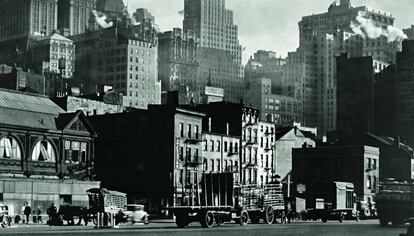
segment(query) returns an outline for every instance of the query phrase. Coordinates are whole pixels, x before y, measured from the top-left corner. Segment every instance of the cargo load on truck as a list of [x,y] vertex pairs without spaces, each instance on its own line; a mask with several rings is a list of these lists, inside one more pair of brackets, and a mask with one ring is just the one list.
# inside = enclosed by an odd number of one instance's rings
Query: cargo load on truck
[[194,193],[189,193],[191,198],[197,197],[194,201],[191,201],[191,205],[179,205],[166,208],[175,214],[177,227],[183,228],[187,226],[192,222],[198,221],[204,227],[208,228],[213,226],[214,224],[221,225],[227,222],[234,222],[238,223],[242,226],[246,225],[250,219],[252,223],[258,223],[262,220],[269,224],[274,223],[277,217],[284,217],[285,212],[283,195],[281,188],[281,184],[249,185],[241,185],[235,184],[234,173],[203,173],[201,183],[197,185]]
[[379,220],[381,225],[384,226],[388,225],[390,222],[394,225],[398,225],[403,224],[405,220],[411,217],[414,217],[414,182],[404,182],[396,181],[393,179],[388,179],[385,181],[380,183],[380,189],[376,196],[376,208],[377,206]]

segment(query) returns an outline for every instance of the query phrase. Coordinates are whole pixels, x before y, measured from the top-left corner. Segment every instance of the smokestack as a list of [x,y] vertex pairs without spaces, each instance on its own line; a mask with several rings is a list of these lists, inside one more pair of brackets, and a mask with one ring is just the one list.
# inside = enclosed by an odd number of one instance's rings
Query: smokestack
[[211,124],[212,122],[211,117],[209,117],[208,122],[208,131],[211,132]]

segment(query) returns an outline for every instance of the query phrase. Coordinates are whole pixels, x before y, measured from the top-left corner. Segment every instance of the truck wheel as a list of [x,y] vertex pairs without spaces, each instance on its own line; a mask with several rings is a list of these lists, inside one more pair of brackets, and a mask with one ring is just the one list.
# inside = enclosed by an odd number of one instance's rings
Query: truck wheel
[[324,215],[321,219],[323,223],[326,223],[328,220],[329,219],[325,216]]
[[3,219],[1,224],[2,228],[5,228],[10,226],[10,222],[8,218],[9,217],[3,216]]
[[265,215],[265,219],[264,219],[267,224],[272,224],[274,221],[275,215],[274,208],[273,210],[272,206],[268,206],[266,209]]
[[244,211],[241,211],[240,215],[240,219],[239,222],[241,226],[244,226],[248,224],[249,216],[248,212],[246,210],[242,210]]
[[207,211],[201,214],[200,222],[201,224],[204,228],[211,228],[213,226],[215,218],[214,219],[214,215],[211,211]]

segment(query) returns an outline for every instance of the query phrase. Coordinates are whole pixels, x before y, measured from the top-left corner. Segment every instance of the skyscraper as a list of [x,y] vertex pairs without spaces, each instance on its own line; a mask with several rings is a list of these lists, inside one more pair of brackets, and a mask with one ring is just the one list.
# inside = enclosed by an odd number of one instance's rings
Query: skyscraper
[[32,35],[50,35],[57,27],[58,0],[0,0],[0,20],[1,24],[0,31],[0,41],[10,39],[26,37]]
[[401,31],[393,27],[394,19],[391,14],[370,9],[364,6],[360,7],[352,7],[349,0],[340,0],[331,4],[327,12],[303,17],[299,24],[299,48],[288,56],[284,81],[289,85],[285,91],[303,100],[304,112],[304,122],[306,126],[318,126],[319,134],[323,135],[336,129],[336,62],[335,57],[343,53],[349,53],[350,57],[372,56],[373,59],[389,63],[395,62],[397,52],[401,46],[401,41],[405,36]]
[[184,0],[184,16],[183,29],[185,33],[190,30],[194,32],[196,37],[200,39],[200,42],[197,54],[200,65],[197,78],[197,86],[201,92],[208,83],[208,78],[211,77],[211,86],[224,88],[225,93],[224,95],[226,100],[234,102],[239,102],[242,97],[243,85],[242,49],[238,39],[238,28],[233,21],[233,12],[225,8],[225,0]]
[[79,34],[85,33],[87,31],[90,19],[92,10],[96,9],[96,4],[97,0],[59,0],[58,7],[58,28],[64,36],[74,35]]

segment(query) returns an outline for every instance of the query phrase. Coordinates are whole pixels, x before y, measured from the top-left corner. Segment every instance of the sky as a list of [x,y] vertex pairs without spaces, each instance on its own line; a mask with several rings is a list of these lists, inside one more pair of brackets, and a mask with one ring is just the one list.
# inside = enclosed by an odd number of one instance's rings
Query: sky
[[[291,51],[295,51],[299,43],[298,23],[303,16],[326,12],[329,6],[334,0],[226,0],[226,8],[234,11],[234,22],[239,28],[239,40],[241,44],[246,49],[243,53],[243,62],[245,63],[254,52],[258,50],[271,50],[284,57]],[[182,28],[183,16],[179,14],[179,11],[184,9],[184,0],[124,0],[129,9],[146,8],[155,16],[156,22],[160,27],[161,31],[166,31],[170,30],[174,27]],[[351,0],[352,6],[367,6],[380,11],[384,11],[392,14],[395,19],[395,26],[399,28],[408,28],[414,24],[414,0]]]

